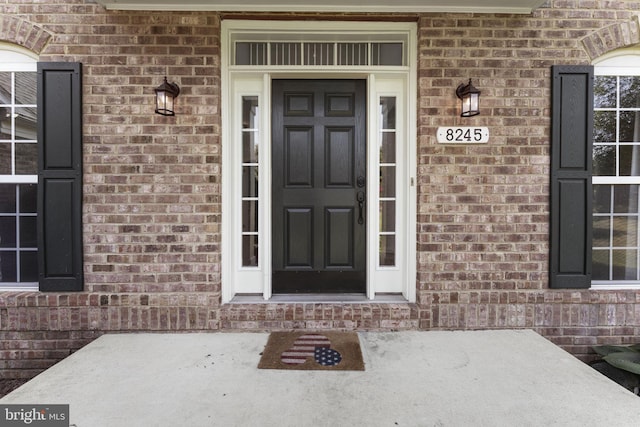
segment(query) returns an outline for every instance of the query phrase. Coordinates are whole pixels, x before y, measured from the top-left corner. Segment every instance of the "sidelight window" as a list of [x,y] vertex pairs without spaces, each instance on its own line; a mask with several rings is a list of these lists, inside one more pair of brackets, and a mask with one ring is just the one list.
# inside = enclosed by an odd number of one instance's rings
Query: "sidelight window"
[[259,203],[258,187],[259,183],[259,109],[258,96],[243,96],[242,101],[242,163],[241,167],[242,173],[242,261],[243,267],[258,267],[259,235],[258,225]]
[[379,238],[379,266],[395,266],[396,260],[396,207],[397,203],[396,184],[396,138],[397,134],[396,127],[396,97],[380,97],[379,111],[381,127],[379,133]]

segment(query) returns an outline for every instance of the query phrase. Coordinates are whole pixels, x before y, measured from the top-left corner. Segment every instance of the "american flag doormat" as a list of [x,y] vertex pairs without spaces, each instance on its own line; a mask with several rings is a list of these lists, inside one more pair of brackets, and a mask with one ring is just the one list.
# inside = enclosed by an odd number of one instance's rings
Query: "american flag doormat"
[[257,368],[264,369],[309,370],[365,370],[358,334],[354,332],[299,332],[274,332],[270,334],[268,341]]

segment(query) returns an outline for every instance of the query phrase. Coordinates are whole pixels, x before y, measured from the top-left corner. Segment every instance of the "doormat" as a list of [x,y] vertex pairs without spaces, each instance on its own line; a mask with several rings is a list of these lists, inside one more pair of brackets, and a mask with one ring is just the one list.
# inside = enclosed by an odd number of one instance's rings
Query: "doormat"
[[299,332],[274,332],[270,334],[268,341],[257,368],[264,369],[305,370],[365,370],[358,334],[354,332],[330,332],[326,331],[315,333],[297,331]]

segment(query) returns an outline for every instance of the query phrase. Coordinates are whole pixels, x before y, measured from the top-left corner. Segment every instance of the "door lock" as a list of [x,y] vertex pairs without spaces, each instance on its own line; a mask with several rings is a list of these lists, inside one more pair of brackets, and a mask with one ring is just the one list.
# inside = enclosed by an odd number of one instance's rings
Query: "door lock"
[[358,176],[357,179],[357,186],[360,188],[364,187],[366,182],[365,177],[363,176]]

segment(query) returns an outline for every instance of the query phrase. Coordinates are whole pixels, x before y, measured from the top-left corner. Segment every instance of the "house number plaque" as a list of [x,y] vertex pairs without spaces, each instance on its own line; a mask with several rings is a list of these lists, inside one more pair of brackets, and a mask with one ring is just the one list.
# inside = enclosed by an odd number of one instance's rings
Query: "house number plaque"
[[443,144],[483,144],[488,142],[489,138],[489,131],[488,127],[439,127],[437,131],[437,142]]

